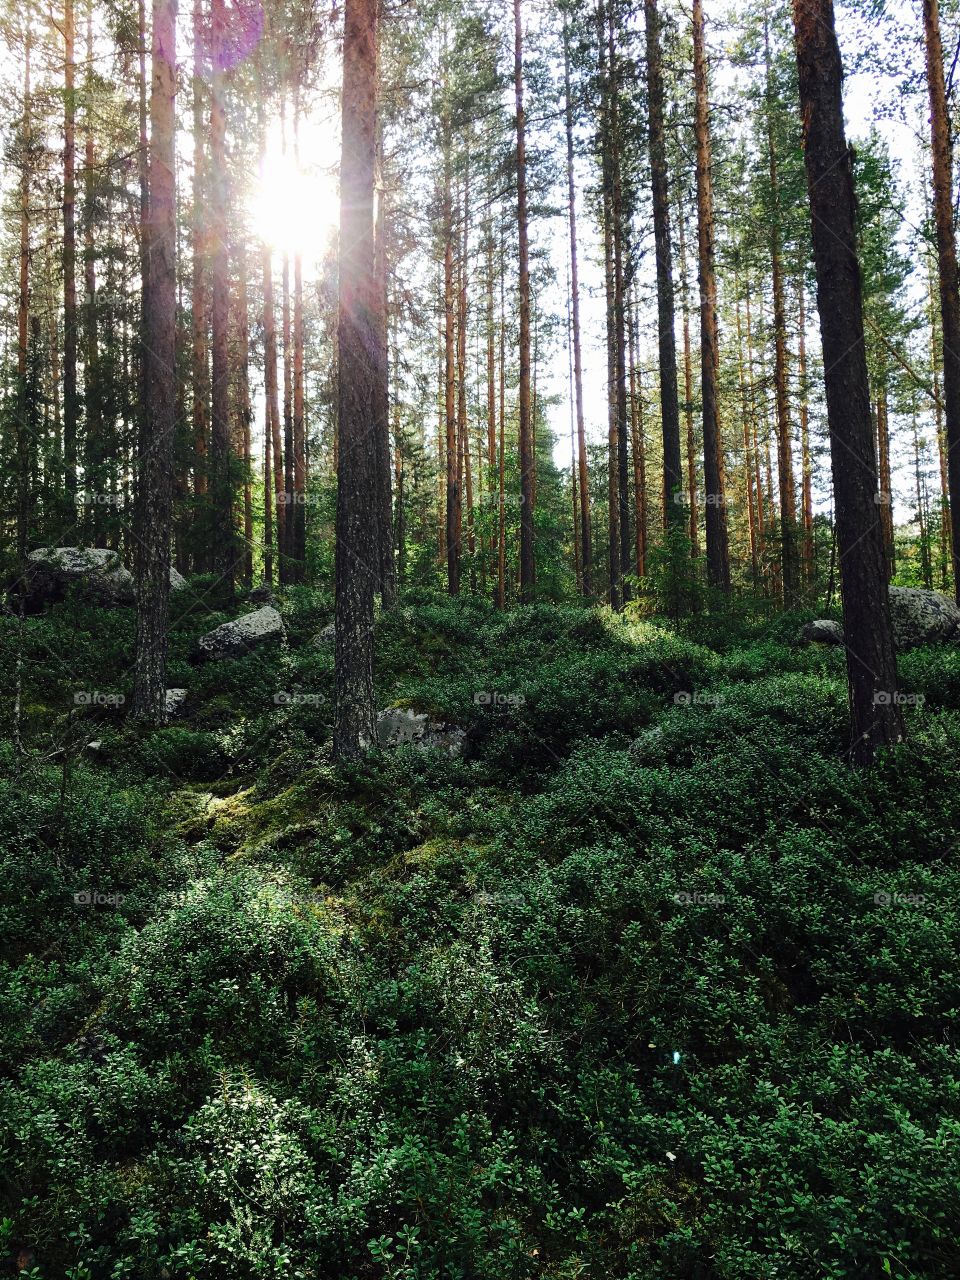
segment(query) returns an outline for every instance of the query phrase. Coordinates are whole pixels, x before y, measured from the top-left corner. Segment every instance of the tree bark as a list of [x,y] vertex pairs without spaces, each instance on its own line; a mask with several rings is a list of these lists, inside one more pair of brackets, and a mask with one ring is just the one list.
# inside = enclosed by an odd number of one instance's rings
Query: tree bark
[[765,8],[764,15],[764,42],[767,85],[767,134],[770,192],[772,209],[769,232],[774,319],[774,378],[777,436],[777,463],[780,513],[781,567],[784,602],[789,606],[795,599],[797,590],[796,509],[787,381],[786,322],[782,254],[782,224],[778,169],[773,123],[772,69],[769,40],[769,25]]
[[534,495],[534,459],[531,411],[531,362],[529,256],[526,163],[526,135],[523,83],[521,0],[514,0],[514,79],[516,114],[519,302],[519,442],[521,497],[520,524],[520,594],[523,602],[531,602],[535,592],[535,564],[533,515]]
[[948,479],[950,503],[952,563],[955,595],[960,603],[960,283],[958,275],[953,206],[953,163],[949,115],[945,89],[938,0],[923,0],[927,77],[931,111],[934,213],[936,225],[943,346],[943,389]]
[[674,295],[670,227],[669,198],[664,127],[664,94],[661,64],[660,23],[656,0],[644,0],[646,35],[649,137],[658,307],[659,362],[664,471],[664,523],[666,528],[682,529],[684,525],[682,472],[676,359]]
[[191,229],[192,269],[191,293],[192,339],[193,490],[195,498],[201,499],[197,514],[201,521],[200,535],[195,548],[194,560],[197,571],[204,571],[208,566],[207,522],[202,514],[208,489],[208,439],[210,427],[210,377],[208,339],[208,290],[206,278],[207,226],[205,142],[208,136],[205,120],[204,18],[202,0],[193,0],[193,205]]
[[65,72],[64,79],[64,152],[63,169],[64,193],[63,212],[64,220],[63,243],[64,337],[63,379],[64,383],[64,464],[65,516],[71,527],[76,517],[78,396],[77,391],[77,352],[78,338],[76,288],[76,229],[75,127],[76,115],[75,65],[75,12],[73,0],[65,0],[64,11]]
[[444,406],[446,481],[446,556],[448,589],[449,595],[458,595],[460,588],[460,563],[462,512],[458,439],[455,397],[455,344],[453,214],[452,178],[450,149],[451,145],[449,115],[445,106],[444,115],[444,168],[443,213],[445,244],[444,261]]
[[904,736],[884,560],[883,538],[875,498],[877,490],[863,321],[861,274],[857,257],[852,156],[845,142],[842,105],[842,67],[835,32],[832,0],[793,0],[795,37],[822,342],[838,536],[842,573],[842,598],[851,723],[850,757],[855,764],[869,764],[878,748],[898,742]]
[[565,113],[568,211],[570,248],[573,361],[577,443],[577,476],[579,492],[579,519],[582,593],[588,598],[593,595],[592,547],[591,516],[589,498],[589,476],[586,450],[583,399],[578,248],[576,212],[573,138],[573,109],[571,97],[568,19],[565,12],[563,22]]
[[375,213],[374,209],[378,79],[378,0],[346,0],[344,14],[339,300],[338,311],[338,391],[339,459],[336,523],[335,711],[334,752],[341,759],[355,756],[375,742],[373,619],[376,549],[369,512],[375,498],[376,468],[375,442],[370,428],[375,416],[379,372],[369,357],[377,345],[376,320],[378,307],[375,265]]
[[388,346],[388,255],[385,184],[383,170],[383,134],[378,137],[377,154],[375,231],[375,270],[378,308],[376,326],[378,343],[375,355],[375,365],[378,376],[374,430],[376,450],[377,474],[376,510],[378,555],[378,587],[384,608],[393,604],[396,592],[396,570],[393,546],[394,535],[392,502]]
[[229,253],[227,239],[228,179],[225,140],[224,72],[226,56],[225,0],[211,0],[212,51],[214,64],[211,82],[211,189],[210,212],[211,242],[211,337],[212,353],[211,376],[211,479],[213,568],[229,595],[233,592],[236,567],[236,540],[234,535],[231,468],[232,458],[229,407]]
[[724,592],[730,591],[730,572],[725,489],[724,461],[718,403],[719,343],[715,265],[713,189],[707,65],[704,28],[703,0],[693,0],[696,170],[698,219],[698,249],[701,331],[701,368],[705,496],[705,527],[708,582]]
[[176,399],[176,217],[175,160],[176,28],[177,0],[153,0],[150,166],[147,254],[148,274],[144,303],[145,431],[140,443],[140,484],[138,497],[137,620],[133,715],[157,724],[165,719],[165,686],[170,575],[170,547]]

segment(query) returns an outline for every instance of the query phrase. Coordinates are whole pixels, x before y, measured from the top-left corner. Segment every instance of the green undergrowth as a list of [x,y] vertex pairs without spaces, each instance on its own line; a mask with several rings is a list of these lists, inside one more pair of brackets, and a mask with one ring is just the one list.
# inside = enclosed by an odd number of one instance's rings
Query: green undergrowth
[[[956,1051],[960,933],[960,660],[955,649],[918,650],[901,658],[910,739],[863,774],[847,768],[844,653],[795,643],[801,622],[724,612],[684,625],[571,607],[538,607],[502,615],[479,602],[407,601],[378,621],[378,701],[425,710],[468,731],[463,757],[389,749],[342,768],[331,760],[333,646],[314,637],[331,617],[329,599],[301,588],[283,599],[287,642],[241,659],[198,667],[191,657],[210,616],[186,610],[173,631],[173,676],[189,693],[184,717],[157,731],[133,730],[118,706],[74,703],[75,689],[129,692],[130,615],[67,604],[24,625],[23,761],[2,747],[0,973],[4,1082],[0,1087],[0,1246],[9,1259],[30,1248],[36,1276],[94,1280],[337,1277],[448,1280],[946,1276],[959,1272],[960,1070]],[[19,628],[2,621],[3,695],[10,706]]]

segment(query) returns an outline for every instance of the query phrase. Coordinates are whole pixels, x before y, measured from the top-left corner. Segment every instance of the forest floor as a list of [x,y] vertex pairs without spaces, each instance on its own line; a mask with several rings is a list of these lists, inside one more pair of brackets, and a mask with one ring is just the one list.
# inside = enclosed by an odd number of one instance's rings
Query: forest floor
[[804,614],[768,619],[740,610],[702,616],[684,625],[550,605],[500,615],[484,604],[411,597],[378,624],[378,699],[430,711],[468,730],[463,758],[399,747],[339,769],[330,760],[333,644],[315,637],[332,616],[328,596],[298,588],[283,596],[286,642],[242,658],[194,665],[189,657],[210,616],[179,596],[169,684],[189,690],[184,716],[157,732],[136,732],[122,715],[130,693],[134,614],[68,603],[0,631],[4,706],[12,705],[18,646],[24,650],[23,765],[5,742],[0,790],[0,1010],[4,1082],[0,1087],[0,1266],[47,1278],[243,1280],[306,1277],[451,1279],[951,1276],[960,1274],[960,976],[960,648],[922,649],[901,658],[910,740],[863,775],[844,764],[846,701],[842,651],[796,643]]

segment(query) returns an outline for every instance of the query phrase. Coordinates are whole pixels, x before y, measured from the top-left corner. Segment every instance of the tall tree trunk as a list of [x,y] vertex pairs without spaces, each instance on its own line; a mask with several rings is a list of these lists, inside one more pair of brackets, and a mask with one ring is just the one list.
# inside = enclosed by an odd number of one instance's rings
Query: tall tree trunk
[[244,585],[249,588],[252,584],[253,566],[253,515],[251,461],[251,427],[252,413],[249,380],[249,313],[246,245],[241,241],[239,252],[239,278],[237,302],[237,372],[238,394],[237,414],[238,426],[236,451],[243,461],[242,510],[243,543],[242,562],[242,574]]
[[875,502],[877,488],[863,324],[861,276],[857,256],[852,155],[847,148],[843,127],[841,59],[835,33],[832,0],[794,0],[795,37],[817,284],[842,581],[843,616],[851,718],[851,759],[858,764],[869,764],[878,748],[902,740],[904,732],[897,682],[896,660],[885,572],[883,540]]
[[338,319],[338,415],[340,443],[336,525],[336,603],[334,752],[340,759],[354,756],[375,741],[373,625],[376,551],[369,511],[375,498],[376,450],[371,429],[382,372],[370,357],[377,349],[376,319],[378,307],[375,265],[375,168],[377,137],[378,52],[378,0],[346,0],[344,14],[339,298]]
[[934,213],[936,226],[943,344],[943,380],[951,525],[954,591],[960,603],[960,281],[958,275],[953,206],[953,162],[949,115],[945,89],[938,0],[923,0],[927,77],[931,111]]
[[772,210],[769,233],[774,320],[774,377],[777,435],[777,462],[780,512],[781,566],[784,601],[787,606],[795,600],[797,590],[796,513],[787,377],[786,322],[782,254],[782,223],[778,168],[773,123],[773,87],[768,18],[764,10],[764,38],[766,81],[767,136],[770,194]]
[[892,578],[895,571],[894,525],[893,522],[890,447],[886,387],[882,385],[878,388],[876,408],[877,450],[879,469],[879,490],[876,496],[879,500],[878,507],[881,522],[888,579]]
[[684,516],[682,499],[683,491],[676,361],[674,296],[670,226],[669,196],[664,125],[664,94],[661,64],[660,23],[656,0],[644,0],[646,20],[646,39],[650,161],[654,227],[658,308],[659,361],[664,471],[664,523],[667,528],[683,528]]
[[474,520],[471,454],[468,431],[467,408],[468,392],[466,366],[466,354],[468,319],[469,192],[469,153],[465,162],[462,216],[462,236],[460,252],[457,321],[458,446],[462,461],[462,470],[465,489],[467,524],[467,543],[470,560],[471,591],[476,591]]
[[619,448],[620,424],[618,402],[616,270],[613,196],[614,182],[612,140],[612,98],[604,3],[598,4],[598,50],[600,93],[600,136],[602,171],[602,212],[607,366],[608,487],[608,574],[610,607],[616,610],[622,607],[623,569],[622,556]]
[[236,540],[234,535],[231,467],[232,458],[229,410],[229,255],[227,237],[228,179],[225,140],[224,72],[226,57],[226,25],[225,0],[211,0],[212,50],[214,65],[211,83],[211,189],[210,212],[211,240],[211,328],[212,350],[211,445],[211,493],[213,522],[213,567],[229,594],[233,592],[236,566]]
[[530,300],[525,118],[523,87],[521,0],[513,0],[514,20],[514,82],[516,113],[519,304],[519,443],[521,498],[520,523],[520,589],[522,601],[528,602],[533,599],[535,589],[534,514],[534,469],[535,465],[531,411],[531,371]]
[[138,499],[137,620],[133,715],[158,724],[165,718],[165,692],[176,393],[176,196],[175,186],[176,0],[153,0],[152,65],[148,235],[147,244],[148,279],[145,293],[144,334],[146,429],[140,444],[140,470]]
[[377,341],[376,367],[381,376],[377,386],[374,432],[376,449],[377,481],[376,508],[378,559],[378,587],[384,607],[392,605],[396,591],[396,571],[393,546],[394,539],[392,501],[388,348],[389,337],[388,318],[388,253],[382,132],[378,137],[377,156],[375,234],[375,270],[378,308],[376,320]]
[[78,423],[77,356],[78,336],[76,290],[76,229],[75,129],[76,115],[75,65],[75,17],[74,0],[64,0],[64,38],[65,52],[64,101],[63,218],[64,359],[63,364],[64,396],[64,460],[65,514],[68,524],[73,525],[76,513],[77,481],[77,429]]
[[928,274],[930,329],[930,355],[932,374],[935,430],[937,438],[940,481],[940,558],[941,588],[947,590],[952,561],[951,546],[951,517],[948,470],[938,356],[938,336],[936,318],[938,308],[935,297],[936,289],[931,262]]
[[[810,441],[806,351],[806,316],[805,285],[802,276],[798,282],[798,368],[801,441],[802,491],[802,516],[804,536],[803,549],[804,574],[807,587],[813,584],[816,570],[814,548],[812,488],[812,455]],[[890,544],[892,549],[892,512],[891,508],[891,537]]]
[[32,6],[28,3],[25,9],[25,24],[21,144],[19,276],[18,301],[16,450],[17,454],[17,557],[22,564],[27,552],[30,497],[30,461],[31,423],[35,416],[39,389],[31,385],[29,365],[30,299],[30,233],[33,124],[32,118]]
[[[611,206],[613,223],[614,273],[614,311],[617,441],[620,553],[621,575],[625,574],[631,559],[628,438],[629,429],[627,395],[625,297],[625,225],[624,221],[619,90],[619,70],[615,36],[616,28],[614,3],[607,4],[607,43],[609,63],[610,88]],[[626,604],[630,597],[629,581],[621,576],[621,601]]]
[[567,183],[570,252],[573,362],[577,441],[577,475],[579,490],[579,518],[582,592],[588,599],[593,593],[591,514],[589,499],[589,476],[586,449],[583,398],[578,249],[576,213],[573,136],[573,108],[571,97],[568,17],[564,12],[563,33]]
[[505,506],[505,406],[506,382],[505,337],[506,330],[505,313],[505,285],[503,255],[503,233],[501,227],[500,256],[500,312],[499,335],[499,430],[498,455],[498,528],[497,607],[502,610],[506,604],[506,529]]
[[194,537],[194,569],[199,572],[205,571],[210,565],[210,521],[207,509],[210,412],[210,377],[208,341],[209,297],[206,275],[208,248],[207,220],[208,215],[206,183],[207,169],[205,148],[208,131],[205,120],[205,24],[202,0],[193,0],[193,204],[191,226],[192,425],[193,443],[193,495],[198,500],[194,518],[199,524]]
[[638,342],[635,304],[628,306],[629,326],[631,426],[634,479],[635,533],[635,566],[638,579],[646,576],[646,506],[645,443],[644,434],[642,373],[638,363]]
[[697,452],[694,428],[692,367],[689,310],[689,282],[686,249],[685,218],[682,200],[678,191],[677,208],[678,241],[681,287],[684,387],[684,412],[687,460],[687,487],[689,534],[691,554],[695,558],[699,553],[699,514],[697,472]]
[[698,255],[700,302],[701,364],[705,497],[705,527],[708,582],[724,592],[730,591],[730,572],[725,490],[724,461],[718,403],[719,347],[715,266],[713,190],[708,90],[708,72],[705,46],[703,0],[693,0],[696,169],[698,224]]
[[106,508],[103,500],[105,452],[98,375],[98,334],[96,265],[94,229],[96,221],[95,198],[95,155],[92,117],[93,103],[93,81],[92,70],[94,57],[91,4],[88,0],[86,23],[86,69],[84,89],[84,159],[83,182],[84,194],[83,217],[84,245],[84,390],[86,462],[85,487],[90,503],[86,522],[93,544],[97,546],[104,544],[104,519]]
[[748,378],[745,366],[740,299],[740,283],[738,273],[735,277],[735,308],[738,360],[738,371],[744,452],[744,475],[753,586],[755,590],[759,590],[760,578],[758,544],[758,519],[755,508],[754,489],[755,463],[753,454],[752,395],[748,390]]
[[457,595],[460,589],[461,511],[460,470],[455,397],[455,343],[453,213],[451,145],[449,115],[445,107],[444,116],[444,168],[443,213],[445,242],[444,265],[444,405],[446,477],[446,556],[448,589],[449,595]]

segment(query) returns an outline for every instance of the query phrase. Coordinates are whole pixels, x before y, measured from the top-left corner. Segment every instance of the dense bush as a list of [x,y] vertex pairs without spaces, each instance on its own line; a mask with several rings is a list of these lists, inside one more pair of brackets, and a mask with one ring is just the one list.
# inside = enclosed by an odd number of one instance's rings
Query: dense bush
[[[5,903],[0,910],[0,992],[7,1083],[0,1087],[1,1247],[31,1246],[38,1277],[244,1279],[248,1277],[573,1278],[948,1276],[960,1272],[957,1025],[960,934],[960,727],[954,650],[917,651],[901,661],[902,684],[926,697],[908,710],[909,740],[861,775],[844,763],[846,700],[841,653],[797,646],[785,624],[729,611],[685,627],[579,609],[541,607],[503,616],[484,605],[412,598],[379,622],[378,696],[429,710],[469,730],[464,759],[398,748],[338,769],[330,760],[332,647],[312,643],[330,603],[300,590],[283,601],[289,644],[268,654],[193,668],[187,631],[177,641],[190,698],[184,720],[152,734],[103,719],[99,750],[38,764],[36,743],[66,735],[54,661],[38,655],[66,652],[71,607],[27,623],[37,708],[26,713],[30,755],[0,788]],[[106,645],[99,679],[114,679],[130,658]],[[75,905],[72,894],[90,886],[119,901]],[[311,700],[275,700],[275,690],[310,692]]]

